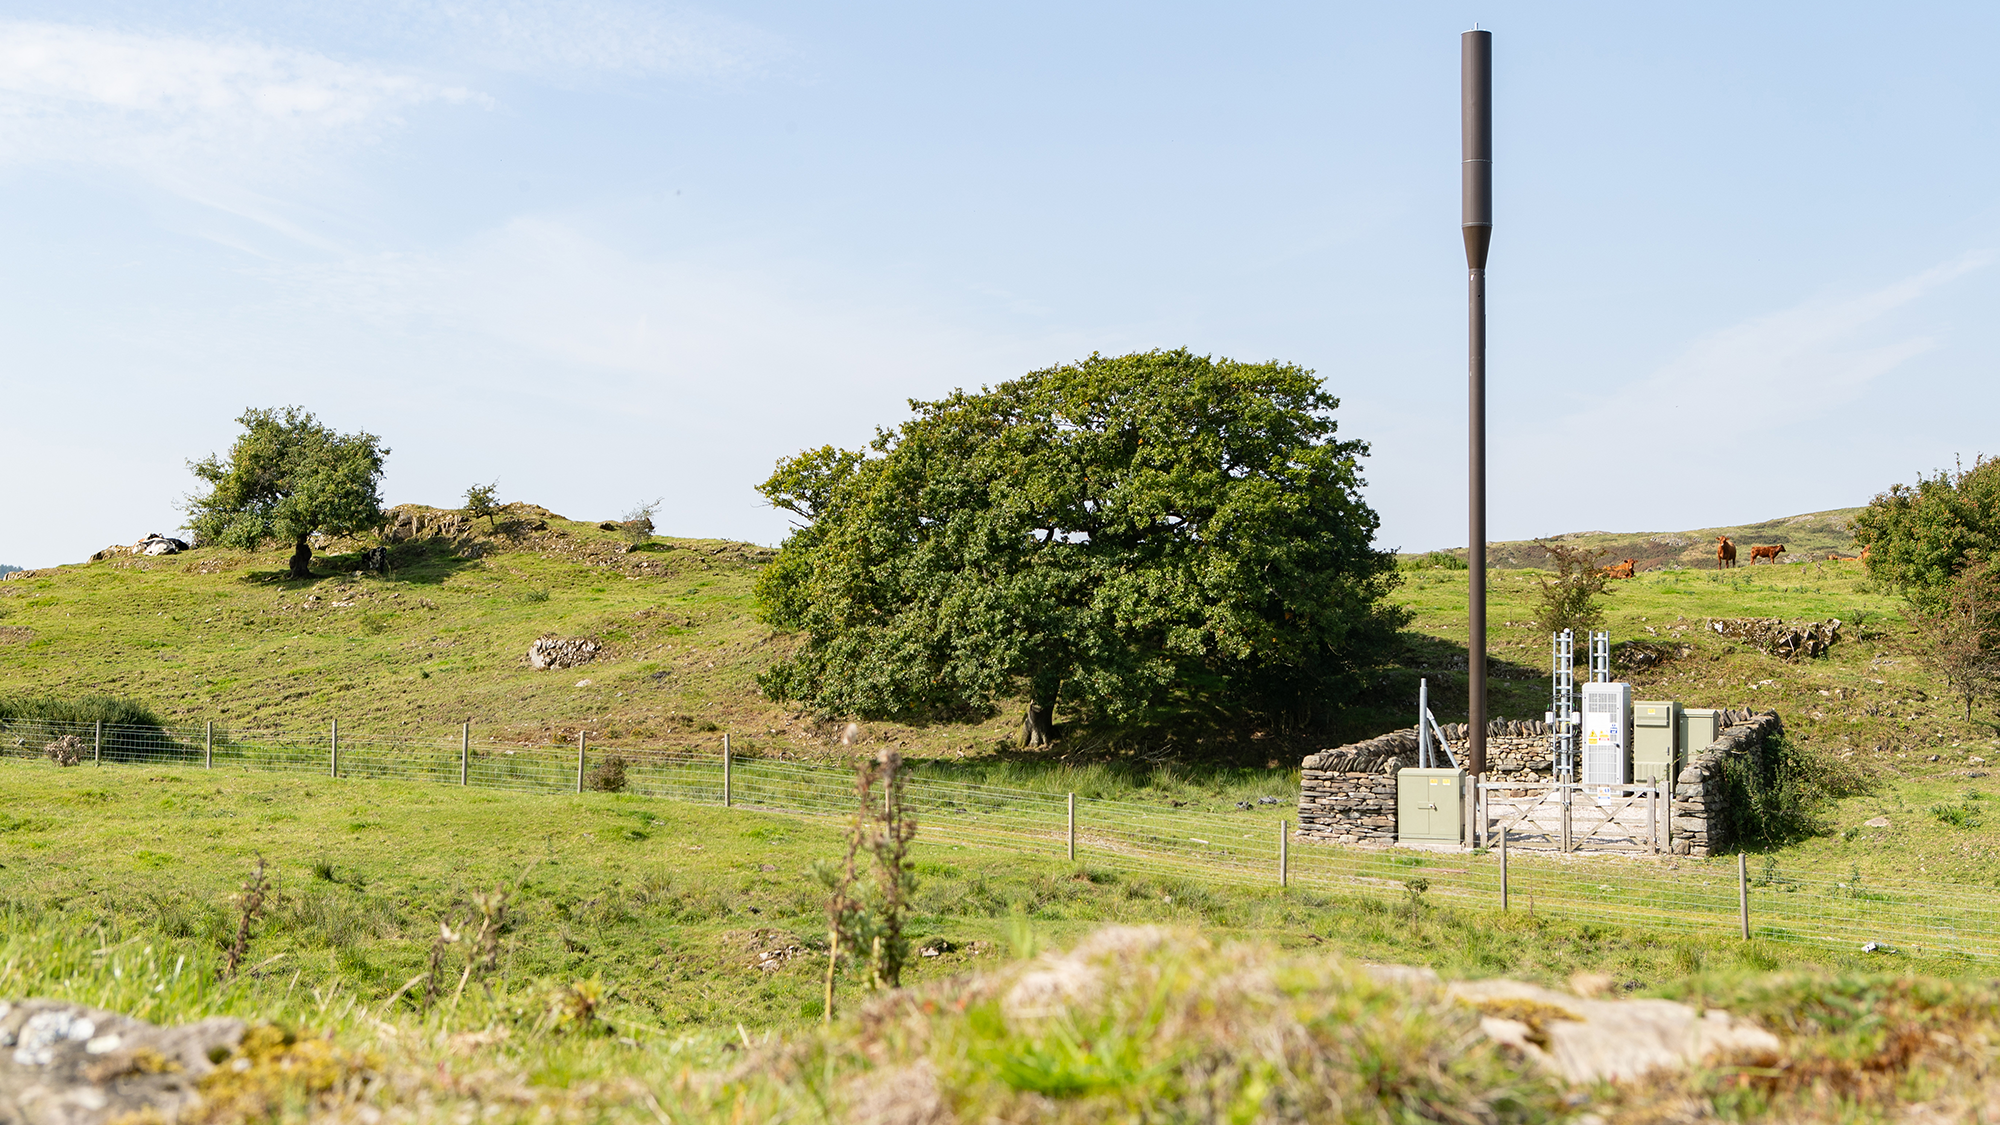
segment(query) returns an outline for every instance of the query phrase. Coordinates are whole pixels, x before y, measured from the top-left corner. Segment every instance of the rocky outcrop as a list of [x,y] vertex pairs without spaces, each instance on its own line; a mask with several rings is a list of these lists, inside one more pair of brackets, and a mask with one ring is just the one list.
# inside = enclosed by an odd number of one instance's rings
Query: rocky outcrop
[[462,512],[429,508],[418,505],[400,505],[386,513],[389,517],[382,530],[382,537],[385,542],[391,544],[431,538],[455,539],[473,533],[473,521]]
[[149,534],[131,545],[113,545],[96,552],[90,557],[93,562],[124,556],[138,556],[143,557],[175,554],[192,549],[187,541],[154,533]]
[[1787,623],[1778,618],[1736,618],[1732,619],[1710,619],[1708,629],[1725,638],[1742,641],[1769,655],[1787,659],[1824,656],[1837,638],[1842,622],[1838,619],[1821,622],[1798,621]]
[[579,666],[593,660],[603,648],[600,643],[587,638],[560,638],[546,635],[532,643],[526,656],[530,667],[540,670],[556,670]]
[[65,1002],[29,1000],[13,1003],[0,1000],[0,1121],[25,1125],[96,1125],[116,1119],[174,1122],[200,1103],[199,1082],[240,1045],[246,1028],[239,1020],[218,1018],[178,1027],[159,1027],[114,1013]]

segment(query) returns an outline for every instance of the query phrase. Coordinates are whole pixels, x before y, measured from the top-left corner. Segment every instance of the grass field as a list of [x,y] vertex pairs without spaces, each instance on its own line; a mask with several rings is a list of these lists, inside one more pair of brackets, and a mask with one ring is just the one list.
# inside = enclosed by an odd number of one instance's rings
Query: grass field
[[[1179,994],[1227,1010],[1233,971],[1280,972],[1304,1027],[1337,1016],[1415,1060],[1440,1051],[1423,1096],[1458,1101],[1483,1090],[1537,1091],[1500,1119],[1547,1121],[1578,1107],[1485,1049],[1465,1052],[1465,1015],[1447,1007],[1415,1013],[1353,975],[1348,958],[1432,965],[1448,977],[1496,974],[1560,984],[1579,972],[1600,972],[1621,991],[1763,1007],[1800,1023],[1799,1051],[1880,1054],[1885,1044],[1853,1033],[1865,1012],[1911,1004],[1893,982],[1927,979],[1922,1018],[1991,1019],[1981,966],[1948,957],[1900,957],[1892,974],[1864,955],[1700,934],[1579,923],[1395,893],[1334,894],[1121,871],[1115,862],[1071,864],[1043,851],[917,842],[916,942],[938,953],[915,962],[905,1020],[942,1021],[925,1033],[881,1039],[881,1007],[843,979],[835,1034],[820,1037],[824,897],[811,867],[838,852],[839,823],[622,796],[497,794],[418,785],[139,766],[67,769],[19,761],[0,764],[0,995],[70,998],[165,1022],[229,1013],[301,1031],[330,1031],[342,1066],[383,1076],[359,1100],[443,1119],[473,1099],[502,1105],[505,1114],[648,1118],[658,1104],[675,1120],[804,1113],[826,1098],[838,1120],[889,1060],[955,1044],[934,1060],[964,1104],[998,1106],[1053,1087],[1061,1113],[1005,1117],[1064,1121],[1104,1111],[1078,1073],[1124,1091],[1113,1120],[1187,1092],[1165,1076],[1205,1049],[1241,1056],[1236,1039],[1197,1020],[1085,1069],[1076,1058],[1044,1058],[1054,1073],[964,1063],[1057,1051],[1061,1041],[1028,1038],[964,1006],[1039,951],[1072,945],[1105,923],[1161,925],[1180,935],[1159,954],[1116,961],[1124,975],[1169,972]],[[452,1001],[472,948],[438,942],[440,924],[469,935],[474,895],[499,887],[509,896],[495,970]],[[219,965],[238,924],[239,891],[261,859],[275,890],[251,931],[241,976],[224,980]],[[1843,988],[1865,993],[1839,1021],[1776,1003]],[[1352,1047],[1318,1059],[1323,1083],[1352,1081]],[[1593,1094],[1601,1109],[1651,1112],[1643,1090]],[[424,978],[436,950],[439,989],[427,1009]],[[330,1086],[319,1102],[292,1090],[293,1113],[337,1096]],[[287,1115],[286,1104],[260,1101],[258,1114]],[[1245,1078],[1237,1096],[1269,1089]]]

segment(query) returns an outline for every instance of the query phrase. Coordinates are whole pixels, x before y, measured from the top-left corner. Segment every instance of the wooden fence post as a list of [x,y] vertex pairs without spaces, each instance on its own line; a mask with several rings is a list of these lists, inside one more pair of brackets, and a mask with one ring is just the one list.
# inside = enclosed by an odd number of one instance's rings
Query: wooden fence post
[[93,752],[93,758],[94,764],[101,765],[101,760],[103,725],[102,720],[95,720]]
[[579,730],[578,737],[578,752],[576,776],[576,792],[580,794],[584,791],[584,778],[586,751],[586,733]]
[[1503,912],[1509,910],[1509,886],[1508,845],[1509,831],[1504,824],[1499,833],[1500,905]]
[[1075,838],[1075,794],[1071,791],[1067,796],[1067,825],[1066,834],[1068,859],[1073,862],[1076,856]]
[[1279,880],[1281,888],[1289,887],[1289,858],[1288,854],[1289,834],[1289,822],[1281,818],[1279,836]]
[[725,732],[723,740],[723,768],[722,803],[725,808],[732,807],[733,803],[732,776],[732,752],[730,735]]
[[460,782],[461,786],[469,785],[469,731],[470,725],[469,720],[462,723],[461,738],[461,761]]
[[338,759],[338,722],[336,718],[331,720],[330,733],[330,777],[337,778],[339,774]]
[[1744,940],[1749,940],[1751,936],[1748,896],[1747,867],[1747,853],[1739,851],[1739,909],[1741,936]]
[[204,757],[204,769],[212,769],[213,749],[213,722],[209,721],[205,724]]

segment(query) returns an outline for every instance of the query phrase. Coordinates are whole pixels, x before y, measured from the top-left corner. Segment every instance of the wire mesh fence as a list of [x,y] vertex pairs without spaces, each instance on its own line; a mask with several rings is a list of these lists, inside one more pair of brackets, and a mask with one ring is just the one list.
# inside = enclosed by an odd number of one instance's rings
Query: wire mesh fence
[[[1496,852],[1346,847],[1291,837],[1283,808],[1219,813],[911,775],[904,794],[930,841],[1042,856],[1130,874],[1420,899],[1484,910],[1499,906],[1572,921],[1697,934],[1739,933],[1746,912],[1753,935],[1775,941],[1853,948],[1869,942],[1891,949],[1983,959],[2000,957],[2000,895],[1970,886],[1782,871],[1769,859],[1742,873],[1731,861],[1641,856],[1504,857]],[[431,739],[360,736],[331,723],[319,730],[253,730],[206,723],[151,728],[24,721],[0,723],[0,759],[77,765],[143,765],[295,773],[550,794],[606,787],[654,798],[831,820],[851,817],[857,800],[854,773],[844,765],[781,758],[782,746],[741,739],[669,746],[540,743],[474,737],[468,727]]]

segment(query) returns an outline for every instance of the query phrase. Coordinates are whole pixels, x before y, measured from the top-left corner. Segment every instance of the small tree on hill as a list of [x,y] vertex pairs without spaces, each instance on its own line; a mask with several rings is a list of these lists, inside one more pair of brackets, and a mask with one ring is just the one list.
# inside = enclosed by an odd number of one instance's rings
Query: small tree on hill
[[1598,564],[1600,553],[1541,540],[1535,541],[1549,556],[1553,574],[1541,577],[1537,599],[1538,616],[1544,628],[1554,633],[1567,629],[1581,634],[1602,622],[1604,610],[1597,600],[1606,587],[1607,576]]
[[497,481],[485,484],[476,484],[468,488],[464,495],[465,503],[464,510],[470,519],[488,518],[491,527],[497,532],[497,514],[500,508],[497,498]]
[[288,573],[295,578],[309,578],[312,534],[347,535],[380,527],[384,520],[379,491],[387,450],[376,436],[365,432],[343,435],[318,423],[311,413],[292,406],[280,410],[250,409],[237,419],[246,431],[233,443],[226,461],[213,455],[189,466],[196,476],[211,486],[208,495],[189,498],[190,524],[200,542],[253,549],[272,539],[294,544]]
[[1961,570],[1918,616],[1928,643],[1928,660],[1965,705],[1966,719],[1970,722],[1975,700],[1993,694],[2000,681],[2000,570],[1987,560],[1975,559]]
[[629,548],[635,550],[649,543],[655,530],[653,517],[664,500],[656,499],[650,502],[637,505],[623,517],[619,525],[621,532],[625,537]]

